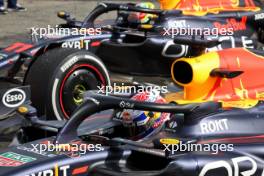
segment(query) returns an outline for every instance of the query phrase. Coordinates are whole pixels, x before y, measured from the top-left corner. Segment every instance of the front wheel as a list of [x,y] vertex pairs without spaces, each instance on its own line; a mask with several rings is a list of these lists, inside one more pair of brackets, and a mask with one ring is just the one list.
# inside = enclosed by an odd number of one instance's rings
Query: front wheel
[[31,85],[32,101],[33,105],[38,109],[38,115],[46,115],[48,119],[53,119],[64,120],[69,118],[74,110],[83,102],[82,94],[86,91],[91,90],[95,90],[102,86],[110,85],[110,78],[107,69],[99,58],[90,52],[73,49],[60,48],[56,48],[46,52],[35,60],[29,69],[25,79],[25,84]]

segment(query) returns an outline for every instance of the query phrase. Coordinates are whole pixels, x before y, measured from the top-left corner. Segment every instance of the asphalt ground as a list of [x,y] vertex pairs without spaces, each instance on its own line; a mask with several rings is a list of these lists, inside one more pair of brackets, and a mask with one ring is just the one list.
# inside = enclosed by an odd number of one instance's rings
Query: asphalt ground
[[[18,2],[28,9],[26,12],[13,12],[6,15],[0,15],[0,48],[5,47],[10,44],[16,41],[26,41],[30,40],[30,28],[35,27],[42,27],[46,28],[49,25],[54,26],[57,24],[63,23],[63,20],[57,17],[57,12],[63,10],[71,13],[78,19],[82,20],[92,9],[94,9],[99,2],[102,2],[102,0],[86,0],[82,1],[72,0],[18,0]],[[113,1],[116,2],[129,2],[124,0],[122,1]],[[112,16],[111,14],[106,16],[107,18]]]

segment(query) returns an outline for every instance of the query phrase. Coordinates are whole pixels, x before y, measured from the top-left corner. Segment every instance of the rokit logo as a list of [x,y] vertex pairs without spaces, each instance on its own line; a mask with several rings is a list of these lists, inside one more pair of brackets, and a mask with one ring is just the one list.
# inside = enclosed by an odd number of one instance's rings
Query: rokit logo
[[200,126],[202,134],[206,134],[211,133],[220,132],[229,130],[228,120],[226,119],[221,119],[219,120],[214,120],[206,122],[204,122],[200,123]]
[[26,99],[26,95],[24,91],[20,89],[16,88],[14,88],[9,90],[3,95],[2,100],[3,104],[7,107],[12,108],[17,107],[23,104]]

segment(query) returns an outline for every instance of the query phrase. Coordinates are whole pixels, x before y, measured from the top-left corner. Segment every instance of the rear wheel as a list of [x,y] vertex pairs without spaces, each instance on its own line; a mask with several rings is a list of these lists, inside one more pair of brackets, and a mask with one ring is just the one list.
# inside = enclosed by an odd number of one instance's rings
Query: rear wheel
[[56,48],[48,51],[36,59],[36,60],[29,69],[25,79],[25,84],[31,85],[32,99],[33,104],[38,110],[39,115],[47,115],[48,119],[56,119],[61,120],[68,119],[72,113],[83,101],[82,95],[85,91],[98,89],[100,87],[110,85],[110,79],[106,68],[100,59],[90,52],[73,49],[60,48]]

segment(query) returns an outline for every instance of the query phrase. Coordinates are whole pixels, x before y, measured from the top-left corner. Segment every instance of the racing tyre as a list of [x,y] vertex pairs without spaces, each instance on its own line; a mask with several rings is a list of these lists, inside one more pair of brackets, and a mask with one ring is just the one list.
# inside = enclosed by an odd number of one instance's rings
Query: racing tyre
[[25,78],[25,84],[31,85],[32,101],[33,105],[37,108],[39,116],[46,115],[48,119],[67,120],[75,109],[81,104],[83,100],[82,95],[85,91],[98,89],[100,87],[110,85],[109,75],[107,69],[99,58],[90,52],[64,48],[56,48],[46,52],[35,60],[30,67]]

